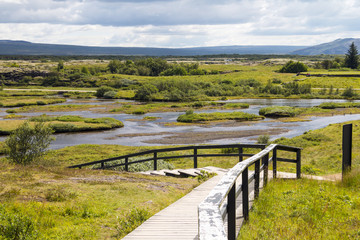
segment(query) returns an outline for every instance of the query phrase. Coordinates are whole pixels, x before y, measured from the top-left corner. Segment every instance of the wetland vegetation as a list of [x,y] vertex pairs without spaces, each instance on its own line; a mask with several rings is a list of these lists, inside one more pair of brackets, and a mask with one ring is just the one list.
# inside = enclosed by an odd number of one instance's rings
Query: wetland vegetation
[[[4,120],[0,121],[2,132],[8,134],[25,121],[32,123],[42,121],[58,132],[97,130],[124,126],[120,121],[112,118],[90,118],[66,115],[62,116],[48,115],[33,116],[31,113],[83,111],[90,111],[112,114],[137,114],[180,111],[189,113],[179,117],[187,122],[261,119],[265,116],[284,116],[283,121],[299,121],[311,116],[356,113],[360,112],[359,103],[325,103],[313,108],[285,107],[274,106],[260,111],[260,116],[238,111],[247,109],[249,104],[224,102],[228,100],[243,98],[276,98],[310,99],[317,98],[340,99],[358,99],[360,86],[358,70],[343,68],[344,59],[332,56],[303,57],[243,56],[216,56],[210,60],[197,58],[169,59],[137,59],[125,57],[124,62],[119,59],[58,59],[0,60],[0,78],[1,82],[0,101]],[[48,151],[39,162],[25,166],[12,164],[5,157],[0,160],[0,234],[14,240],[14,225],[18,231],[18,238],[23,236],[27,239],[116,239],[122,237],[146,219],[182,196],[198,185],[197,179],[181,179],[149,176],[115,171],[95,171],[87,169],[67,169],[66,166],[147,150],[158,146],[134,147],[117,145],[82,144]],[[280,236],[284,238],[292,238],[300,233],[310,237],[337,236],[342,233],[353,239],[359,237],[358,226],[358,177],[353,177],[343,185],[328,183],[315,184],[307,179],[296,182],[274,182],[263,192],[266,202],[256,202],[250,219],[254,224],[245,225],[243,237],[248,240],[246,233],[260,228],[255,224],[262,224],[261,231],[255,231],[258,237]],[[293,138],[279,138],[273,142],[302,148],[302,173],[328,176],[341,171],[341,149],[339,138],[342,124],[333,124],[325,128],[310,131]],[[231,167],[238,162],[238,158],[199,158],[199,166]],[[302,74],[281,73],[281,69],[290,59],[302,61],[308,68]],[[359,151],[360,121],[353,121],[354,127],[353,168],[360,167]],[[239,136],[238,132],[223,131],[209,132],[204,133],[192,132],[191,138],[198,134],[202,138],[218,136],[220,140],[225,136],[234,138]],[[176,168],[192,167],[192,159],[177,159],[165,162]],[[116,99],[139,100],[134,102],[122,100],[106,105],[90,100],[96,97],[103,99]],[[293,164],[279,163],[278,171],[296,172]],[[234,111],[217,113],[194,113],[193,110],[215,110]],[[156,121],[162,118],[156,115],[141,117],[142,121]],[[281,217],[263,210],[278,207]],[[81,104],[73,104],[68,99],[88,99]],[[6,145],[0,141],[0,155],[6,152]],[[190,144],[189,139],[177,135],[178,140]],[[243,134],[253,135],[257,130],[252,129]],[[282,129],[270,129],[269,135]],[[274,202],[280,203],[276,206],[268,206]],[[339,231],[339,224],[345,227]],[[333,221],[334,216],[340,221]],[[277,232],[269,232],[275,228]]]
[[18,119],[14,120],[6,120],[0,121],[0,135],[8,135],[15,130],[22,124],[27,121],[33,126],[36,122],[43,122],[52,129],[54,133],[75,132],[89,131],[104,130],[115,128],[123,127],[123,123],[121,121],[111,118],[103,117],[105,118],[86,118],[78,116],[72,116],[67,115],[59,116],[49,116],[44,114],[36,117],[31,117],[27,120],[22,120]]
[[188,111],[184,114],[179,116],[177,119],[178,122],[195,123],[199,122],[214,121],[226,120],[247,121],[254,121],[258,120],[263,119],[263,117],[258,115],[241,112],[227,112],[221,113],[217,112],[211,113],[201,113],[197,114],[190,110],[191,111]]

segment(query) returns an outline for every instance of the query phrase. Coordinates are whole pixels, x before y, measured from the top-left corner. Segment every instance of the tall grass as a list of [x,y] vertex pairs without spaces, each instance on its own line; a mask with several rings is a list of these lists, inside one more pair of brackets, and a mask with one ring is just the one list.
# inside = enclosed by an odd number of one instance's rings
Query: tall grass
[[[330,182],[301,179],[296,181],[288,180],[275,180],[269,183],[260,195],[260,199],[256,200],[250,213],[250,219],[249,223],[244,225],[240,232],[239,239],[360,239],[360,202],[359,195],[360,185],[356,185],[351,188],[346,184],[337,184]],[[359,183],[359,171],[356,174],[350,177],[347,181]]]

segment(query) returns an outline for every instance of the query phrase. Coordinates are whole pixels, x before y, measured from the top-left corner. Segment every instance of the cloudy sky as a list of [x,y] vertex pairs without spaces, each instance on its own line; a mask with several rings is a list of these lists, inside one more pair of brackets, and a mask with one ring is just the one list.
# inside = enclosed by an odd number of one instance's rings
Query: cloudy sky
[[360,37],[360,1],[356,0],[0,0],[0,40],[23,40],[40,43],[49,43],[100,46],[173,47],[214,46],[239,45],[314,45],[334,40],[338,38]]

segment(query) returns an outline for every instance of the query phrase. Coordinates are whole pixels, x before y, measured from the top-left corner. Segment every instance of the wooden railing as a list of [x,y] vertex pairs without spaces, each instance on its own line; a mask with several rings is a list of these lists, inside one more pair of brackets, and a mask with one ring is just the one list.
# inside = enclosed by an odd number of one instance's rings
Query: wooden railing
[[[225,145],[212,145],[190,146],[170,148],[159,149],[155,149],[121,156],[117,157],[100,160],[77,165],[69,166],[69,168],[74,168],[91,167],[99,169],[109,169],[119,167],[123,167],[125,171],[128,171],[130,165],[138,163],[153,161],[153,169],[156,170],[158,169],[158,160],[164,160],[186,158],[192,158],[194,168],[198,168],[198,158],[203,157],[226,157],[230,156],[239,158],[239,162],[243,161],[243,158],[253,156],[253,154],[249,153],[244,153],[244,149],[264,149],[266,145],[260,144],[229,144]],[[224,152],[220,153],[204,153],[200,154],[198,150],[223,149],[233,149],[233,148],[237,149],[237,153],[228,153]],[[190,149],[193,153],[182,155],[181,153],[176,155],[166,156],[160,156],[161,153],[175,153],[181,151],[185,151]],[[141,157],[147,157],[139,160],[137,159]]]
[[[269,162],[273,161],[273,177],[276,178],[277,174],[277,161],[296,163],[296,176],[300,179],[301,171],[301,148],[272,144],[260,152],[245,160],[240,162],[229,171],[209,194],[205,200],[198,206],[199,222],[199,240],[206,240],[213,239],[215,240],[236,239],[237,235],[236,222],[236,199],[242,192],[242,203],[243,221],[249,221],[249,184],[255,180],[254,187],[254,196],[256,199],[259,195],[260,183],[260,172],[263,171],[263,186],[267,185],[268,177],[268,170]],[[297,153],[295,159],[277,158],[279,150]],[[248,168],[255,164],[254,173],[249,177]],[[241,185],[237,185],[237,180],[241,175]],[[225,223],[227,215],[227,232],[225,229]],[[272,157],[269,156],[272,151]]]
[[[269,164],[272,160],[273,176],[275,179],[277,175],[277,162],[288,162],[296,164],[296,176],[300,179],[301,171],[301,148],[274,144],[270,145],[266,149],[264,144],[228,144],[226,145],[212,145],[190,146],[159,149],[155,149],[96,161],[70,166],[68,168],[76,168],[91,167],[97,169],[110,169],[120,167],[127,172],[132,164],[153,161],[153,169],[158,170],[158,160],[164,160],[186,158],[192,158],[194,168],[198,168],[198,158],[203,157],[238,157],[239,161],[222,179],[203,202],[198,206],[199,216],[199,239],[236,239],[237,234],[236,225],[236,198],[242,193],[242,207],[244,221],[249,221],[249,184],[254,181],[254,195],[256,199],[259,195],[260,185],[260,173],[263,172],[263,186],[267,185]],[[279,157],[278,151],[292,152],[296,153],[295,159],[283,158]],[[234,153],[225,151],[209,153],[200,153],[200,150],[223,149],[234,149],[238,150]],[[249,153],[244,153],[244,149],[262,149],[257,154]],[[249,176],[248,168],[255,164],[253,175]],[[192,154],[175,153],[181,151],[188,151],[192,151]],[[241,174],[241,186],[235,183]],[[225,220],[227,215],[227,233],[225,230]],[[175,155],[170,155],[161,156],[162,153],[170,153]],[[244,157],[249,157],[245,160],[244,161]],[[139,160],[140,157],[146,157]]]

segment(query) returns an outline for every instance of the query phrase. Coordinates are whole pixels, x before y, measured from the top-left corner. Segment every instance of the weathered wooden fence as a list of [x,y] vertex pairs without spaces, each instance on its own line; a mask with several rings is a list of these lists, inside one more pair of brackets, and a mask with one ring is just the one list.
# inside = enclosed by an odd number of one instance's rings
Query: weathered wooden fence
[[[300,179],[301,171],[301,148],[274,144],[267,147],[262,144],[226,144],[224,145],[212,145],[190,146],[170,148],[156,149],[101,160],[70,166],[68,168],[77,168],[90,167],[94,169],[104,169],[123,168],[123,170],[128,171],[130,166],[134,164],[152,161],[154,170],[158,170],[158,160],[164,160],[186,158],[192,158],[194,168],[198,168],[198,159],[204,157],[238,157],[239,161],[222,179],[217,186],[213,189],[205,200],[198,206],[199,218],[199,239],[236,239],[237,235],[236,226],[236,198],[242,193],[243,217],[245,221],[249,221],[249,184],[255,181],[254,186],[254,195],[256,199],[259,195],[260,185],[260,173],[263,172],[263,186],[267,185],[268,177],[269,163],[272,162],[273,176],[275,179],[277,175],[277,162],[288,162],[296,164],[296,176]],[[279,157],[279,151],[291,152],[296,153],[295,159],[285,158]],[[200,150],[211,150],[213,149],[235,149],[238,151],[225,151],[206,153],[200,153]],[[245,153],[244,150],[258,149],[262,150],[257,153]],[[240,175],[242,182],[238,190],[236,182]],[[254,173],[249,176],[249,167],[254,165]],[[191,151],[191,154],[184,154],[179,151]],[[227,215],[227,233],[224,224]],[[244,157],[249,157],[245,160],[244,161]]]
[[[296,163],[296,172],[297,178],[300,178],[301,172],[301,148],[272,144],[265,149],[249,158],[244,161],[240,162],[229,171],[209,194],[207,198],[198,206],[199,222],[199,240],[205,240],[214,239],[218,240],[227,239],[236,239],[237,235],[236,224],[236,199],[242,192],[242,209],[244,221],[249,221],[249,186],[250,182],[255,181],[254,186],[254,195],[256,199],[259,195],[260,181],[260,172],[263,171],[263,186],[267,185],[268,177],[268,170],[269,162],[272,161],[273,165],[273,177],[276,178],[277,172],[277,161]],[[295,159],[278,158],[278,151],[296,152]],[[248,168],[255,164],[255,172],[249,177]],[[242,181],[238,188],[236,182],[240,175]],[[225,226],[226,215],[227,217],[227,233]],[[269,156],[272,152],[272,157]]]
[[[243,161],[243,158],[253,156],[253,153],[244,153],[244,149],[264,149],[266,145],[262,144],[226,144],[224,145],[212,145],[190,146],[179,147],[171,148],[155,149],[131,154],[123,155],[118,157],[110,158],[71,166],[68,168],[75,168],[90,167],[100,169],[109,169],[119,167],[123,167],[125,171],[128,171],[130,165],[138,163],[153,161],[153,169],[156,170],[158,169],[158,160],[164,160],[186,158],[192,158],[194,168],[198,168],[198,159],[201,157],[238,157],[240,162]],[[228,152],[224,151],[220,153],[199,153],[199,150],[210,150],[213,149],[237,149],[237,153]],[[191,150],[193,153],[184,155],[180,154],[175,154],[176,152]],[[174,155],[159,156],[162,153],[173,153]],[[141,157],[146,157],[143,159],[137,160]]]

